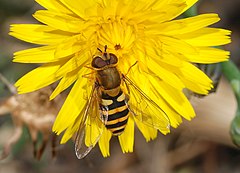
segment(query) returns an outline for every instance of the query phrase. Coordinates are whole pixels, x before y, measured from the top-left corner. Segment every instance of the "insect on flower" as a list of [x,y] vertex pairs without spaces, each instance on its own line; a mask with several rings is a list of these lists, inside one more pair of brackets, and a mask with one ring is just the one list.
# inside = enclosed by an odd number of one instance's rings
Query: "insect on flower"
[[[118,59],[116,55],[112,53],[107,53],[107,46],[105,46],[105,51],[103,52],[98,48],[102,55],[100,56],[98,55],[93,58],[91,66],[95,73],[95,82],[92,89],[89,100],[86,104],[84,111],[82,111],[83,115],[83,120],[80,125],[77,134],[75,144],[75,149],[77,157],[80,159],[84,157],[88,154],[98,141],[102,135],[104,126],[111,132],[113,136],[118,136],[122,134],[125,128],[129,118],[129,114],[133,114],[134,117],[145,124],[156,128],[168,131],[170,126],[170,121],[168,117],[164,111],[136,85],[125,75],[120,72],[117,67]],[[93,139],[89,146],[85,146],[85,134],[86,126],[94,125],[86,123],[87,118],[90,118],[90,115],[98,125],[98,135]],[[133,67],[137,62],[128,69]],[[131,102],[134,98],[135,102]],[[151,115],[156,114],[153,116]]]
[[[183,119],[190,120],[196,115],[192,106],[183,91],[187,89],[198,94],[207,95],[213,86],[211,79],[195,66],[196,63],[203,64],[210,64],[225,61],[229,58],[230,51],[221,50],[213,47],[231,43],[230,35],[231,31],[209,26],[221,20],[217,14],[209,13],[187,18],[178,17],[196,3],[198,0],[151,0],[147,1],[137,0],[91,0],[87,1],[77,0],[36,0],[44,9],[38,10],[33,16],[41,23],[37,24],[12,24],[10,30],[10,35],[27,42],[39,45],[38,47],[22,50],[14,53],[14,62],[42,64],[41,66],[28,73],[16,82],[17,92],[21,94],[35,91],[54,83],[58,82],[56,87],[50,96],[50,101],[72,85],[72,87],[53,124],[52,131],[58,135],[63,134],[60,143],[63,144],[77,134],[76,150],[79,158],[84,157],[97,143],[104,157],[110,156],[110,141],[112,136],[123,131],[118,137],[119,143],[123,153],[133,152],[135,128],[135,124],[147,141],[155,139],[159,131],[165,135],[170,132],[168,125],[176,129],[183,121]],[[106,45],[109,47],[104,51],[97,51],[98,48],[102,48]],[[121,118],[113,118],[116,113]],[[91,68],[84,68],[91,64]]]

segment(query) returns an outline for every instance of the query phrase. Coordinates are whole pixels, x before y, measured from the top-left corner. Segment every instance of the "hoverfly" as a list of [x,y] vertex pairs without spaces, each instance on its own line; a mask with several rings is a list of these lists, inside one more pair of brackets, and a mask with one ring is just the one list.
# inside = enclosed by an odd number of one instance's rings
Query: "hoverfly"
[[[94,70],[95,76],[95,82],[92,88],[89,99],[85,106],[84,111],[81,112],[82,119],[75,139],[75,148],[76,156],[80,159],[84,157],[88,154],[98,141],[103,133],[103,129],[105,128],[111,132],[113,136],[118,136],[123,133],[128,121],[129,116],[132,114],[136,119],[149,126],[169,132],[170,120],[164,111],[136,85],[125,75],[120,72],[117,67],[118,59],[115,54],[107,52],[107,46],[105,46],[105,51],[103,52],[99,49],[101,55],[94,56],[90,67]],[[92,134],[87,130],[87,126],[95,135],[88,137]],[[133,67],[137,62],[132,66],[129,68]]]

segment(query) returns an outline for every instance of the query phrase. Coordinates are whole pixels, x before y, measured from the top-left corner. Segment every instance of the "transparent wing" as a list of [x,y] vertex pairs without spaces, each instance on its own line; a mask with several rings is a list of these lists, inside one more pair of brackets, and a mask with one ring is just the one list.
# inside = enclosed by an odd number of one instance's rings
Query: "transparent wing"
[[98,141],[100,138],[102,134],[104,125],[101,121],[100,119],[98,99],[97,91],[97,87],[95,86],[94,86],[91,92],[90,97],[87,103],[86,103],[84,111],[82,112],[82,116],[81,115],[78,117],[82,117],[81,119],[79,128],[76,136],[75,143],[75,150],[77,158],[80,159],[84,158],[92,149]]
[[136,85],[127,77],[123,75],[123,80],[125,84],[128,91],[129,97],[128,105],[129,107],[130,112],[132,112],[135,118],[147,125],[155,128],[160,130],[160,131],[164,133],[168,133],[169,131],[170,125],[170,121],[168,117],[164,111],[163,111],[159,105],[158,105],[150,98]]

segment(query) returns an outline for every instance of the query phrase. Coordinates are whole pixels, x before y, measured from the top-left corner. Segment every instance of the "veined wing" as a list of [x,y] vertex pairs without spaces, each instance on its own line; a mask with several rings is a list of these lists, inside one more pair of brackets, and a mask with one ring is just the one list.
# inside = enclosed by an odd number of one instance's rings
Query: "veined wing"
[[84,111],[82,111],[82,115],[78,117],[82,117],[80,125],[76,136],[75,143],[75,150],[77,158],[80,159],[84,158],[92,149],[98,141],[103,133],[103,129],[104,125],[101,121],[99,117],[100,116],[99,112],[99,108],[97,91],[97,87],[94,85],[91,92],[89,99],[85,106]]
[[147,125],[155,128],[160,130],[163,133],[168,133],[170,130],[170,121],[167,115],[161,107],[157,104],[149,97],[136,85],[130,80],[127,76],[123,75],[123,79],[129,94],[129,100],[128,102],[129,110],[133,113],[134,117],[143,123]]

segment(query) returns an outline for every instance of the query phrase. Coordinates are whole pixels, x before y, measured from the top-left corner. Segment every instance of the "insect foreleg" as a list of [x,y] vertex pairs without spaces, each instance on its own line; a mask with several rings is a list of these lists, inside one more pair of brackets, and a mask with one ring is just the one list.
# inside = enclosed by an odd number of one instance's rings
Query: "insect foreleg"
[[139,62],[137,60],[135,63],[130,66],[126,74],[127,77],[127,75],[130,71],[132,68],[133,67]]

